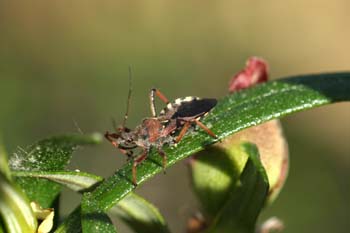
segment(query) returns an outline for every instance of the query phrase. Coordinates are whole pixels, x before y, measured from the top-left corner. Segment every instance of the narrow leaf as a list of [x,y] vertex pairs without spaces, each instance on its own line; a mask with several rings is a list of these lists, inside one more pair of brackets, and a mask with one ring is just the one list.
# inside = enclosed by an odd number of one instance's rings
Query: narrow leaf
[[[137,232],[150,232],[169,233],[164,219],[156,208],[150,203],[141,197],[133,193],[131,193],[121,201],[113,208],[112,208],[110,213],[119,217]],[[82,192],[91,188],[104,179],[101,177],[86,173],[80,172],[65,171],[61,172],[29,172],[23,171],[21,172],[15,172],[12,174],[16,177],[34,177],[47,179],[66,186],[74,191],[78,191]],[[65,228],[62,223],[59,231],[65,232]],[[67,222],[64,224],[72,224],[72,222]],[[80,225],[80,220],[75,223]]]
[[108,216],[105,212],[96,210],[97,211],[84,211],[86,210],[97,209],[92,205],[96,204],[94,202],[84,201],[84,199],[87,200],[89,198],[85,199],[85,195],[89,195],[89,193],[85,193],[83,199],[81,206],[82,206],[81,213],[82,229],[84,233],[112,233],[117,232],[113,224]]
[[115,215],[121,218],[125,222],[136,232],[149,233],[155,233],[153,232],[162,233],[169,233],[169,230],[166,224],[164,219],[157,208],[147,201],[141,197],[133,193],[131,193],[124,198],[115,206],[109,211],[110,214]]
[[10,169],[8,163],[8,156],[4,147],[0,139],[0,172],[9,180],[11,180],[11,176]]
[[55,233],[80,233],[82,232],[81,223],[81,207],[77,208],[70,214],[70,217],[66,218],[62,224],[56,229]]
[[[325,74],[307,75],[278,80],[278,81],[269,82],[246,89],[225,97],[219,101],[217,105],[213,110],[202,122],[210,128],[221,139],[234,133],[249,127],[263,123],[272,119],[280,118],[293,113],[340,101],[346,101],[350,100],[350,73],[331,73]],[[119,201],[135,188],[131,181],[131,176],[132,161],[120,169],[112,176],[102,183],[90,194],[85,197],[89,203],[87,212],[102,211],[106,211],[112,207]],[[206,146],[216,142],[217,140],[211,138],[201,130],[197,130],[187,134],[177,147],[169,148],[164,148],[168,158],[168,167],[198,151],[202,150]],[[138,175],[137,180],[140,185],[154,175],[162,172],[161,160],[154,150],[148,157],[137,169]]]
[[20,189],[13,184],[8,181],[2,173],[0,173],[0,213],[4,222],[7,232],[13,233],[28,232],[36,232],[37,226],[37,221],[34,215],[27,199]]
[[[289,78],[257,85],[252,88],[239,91],[220,100],[217,105],[213,110],[202,122],[210,128],[221,139],[234,133],[249,127],[260,124],[269,120],[282,117],[292,113],[313,108],[334,102],[350,100],[350,73],[334,73],[332,74],[326,74],[308,75]],[[113,175],[95,189],[89,197],[91,201],[96,202],[95,207],[101,210],[107,210],[113,206],[131,191],[135,188],[131,181],[131,175],[132,161],[120,169]],[[183,140],[175,147],[165,149],[168,159],[168,167],[188,156],[203,149],[207,145],[217,142],[199,129],[198,131],[187,134]],[[137,171],[138,176],[137,179],[139,184],[158,173],[162,172],[161,157],[154,151],[150,154],[148,159],[138,166]]]
[[13,172],[13,176],[18,177],[23,177],[42,178],[53,181],[60,184],[64,185],[74,191],[83,192],[90,189],[99,182],[100,182],[104,179],[102,177],[87,173],[83,172],[67,171],[60,171],[56,172],[52,171],[47,172],[45,171],[32,172],[26,171],[21,171],[17,172]]
[[6,232],[4,227],[3,224],[3,222],[1,218],[0,220],[0,233],[5,233]]
[[[98,134],[94,134],[90,135],[71,135],[54,137],[40,141],[32,145],[25,149],[20,148],[10,157],[10,165],[13,171],[29,171],[33,172],[44,171],[62,171],[69,162],[73,151],[79,146],[84,145],[95,144],[101,141],[101,136]],[[34,200],[40,204],[44,208],[50,207],[60,191],[60,185],[59,185],[48,180],[30,177],[17,177],[16,180],[31,200]]]
[[[70,216],[70,217],[66,218],[64,222],[56,229],[55,233],[79,233],[84,232],[84,233],[88,232],[99,233],[99,232],[104,233],[113,233],[117,232],[113,225],[109,218],[105,213],[97,212],[94,213],[90,215],[82,215],[80,206],[74,210]],[[81,218],[88,219],[90,224],[87,228],[87,225],[83,232],[81,221]]]

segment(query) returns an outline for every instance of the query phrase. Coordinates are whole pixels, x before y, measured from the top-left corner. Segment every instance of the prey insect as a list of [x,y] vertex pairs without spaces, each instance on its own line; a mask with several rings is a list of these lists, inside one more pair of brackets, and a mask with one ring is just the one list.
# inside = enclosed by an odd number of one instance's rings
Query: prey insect
[[[217,101],[216,99],[206,98],[202,99],[197,97],[191,97],[179,98],[172,102],[171,102],[157,89],[152,89],[149,95],[150,101],[150,105],[152,116],[147,118],[143,119],[142,123],[133,130],[126,127],[126,121],[128,117],[129,108],[131,93],[131,86],[130,84],[128,99],[127,110],[122,125],[116,128],[114,133],[105,132],[105,138],[109,141],[125,155],[130,159],[133,159],[132,172],[132,181],[135,186],[137,185],[136,176],[137,178],[137,166],[146,159],[152,148],[155,148],[162,158],[162,164],[164,170],[167,163],[167,157],[162,148],[165,144],[172,145],[180,142],[183,137],[191,126],[191,125],[196,124],[212,137],[216,138],[216,135],[200,121],[200,118],[206,114],[216,105]],[[158,115],[156,114],[155,97],[157,97],[167,105]],[[137,155],[133,155],[136,148],[141,148],[141,153]]]

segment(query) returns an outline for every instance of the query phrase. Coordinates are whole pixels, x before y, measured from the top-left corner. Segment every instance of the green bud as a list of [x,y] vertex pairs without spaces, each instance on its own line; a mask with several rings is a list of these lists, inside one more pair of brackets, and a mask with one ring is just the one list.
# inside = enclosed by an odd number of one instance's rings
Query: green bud
[[268,176],[270,187],[267,203],[271,203],[276,198],[282,187],[287,176],[288,170],[288,149],[287,144],[282,132],[279,120],[274,120],[257,126],[249,128],[224,139],[224,140],[205,150],[200,152],[193,157],[191,164],[193,186],[194,190],[204,209],[206,214],[210,216],[215,216],[218,211],[222,208],[231,192],[240,185],[239,180],[240,175],[247,161],[248,157],[242,149],[240,145],[245,142],[250,142],[257,145],[261,158],[260,158]]

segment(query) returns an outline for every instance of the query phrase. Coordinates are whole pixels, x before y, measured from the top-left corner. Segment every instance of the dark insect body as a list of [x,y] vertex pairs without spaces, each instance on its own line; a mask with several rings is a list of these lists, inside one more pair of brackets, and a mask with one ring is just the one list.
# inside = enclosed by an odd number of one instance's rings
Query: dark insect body
[[[152,89],[149,96],[152,115],[152,117],[146,118],[133,131],[125,126],[126,120],[128,116],[128,112],[131,93],[131,88],[129,91],[127,110],[122,126],[116,128],[116,132],[112,133],[106,132],[105,137],[117,148],[125,155],[133,159],[132,173],[133,177],[132,181],[134,185],[137,185],[136,180],[136,170],[138,165],[147,158],[151,148],[155,148],[163,159],[163,168],[165,168],[167,161],[167,157],[165,153],[162,149],[163,145],[172,145],[178,143],[183,137],[192,124],[196,124],[212,137],[216,138],[216,135],[212,131],[199,121],[201,117],[207,114],[216,104],[218,100],[207,98],[203,99],[196,97],[177,98],[174,102],[169,102],[167,98],[157,89]],[[162,100],[167,105],[158,115],[156,114],[155,101],[155,96]],[[134,157],[133,152],[135,148],[141,148],[142,152],[138,155]],[[175,136],[174,136],[177,132],[179,133]]]

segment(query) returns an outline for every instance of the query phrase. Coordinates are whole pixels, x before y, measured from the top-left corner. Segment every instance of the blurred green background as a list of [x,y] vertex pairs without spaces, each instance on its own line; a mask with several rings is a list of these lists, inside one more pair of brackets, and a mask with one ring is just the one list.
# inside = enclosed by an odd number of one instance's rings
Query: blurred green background
[[[148,91],[153,87],[159,87],[170,99],[181,96],[193,95],[219,98],[227,94],[227,86],[230,76],[242,68],[247,58],[254,55],[263,57],[269,62],[272,79],[297,74],[345,70],[350,70],[350,2],[345,0],[328,1],[324,0],[312,1],[289,0],[285,1],[163,1],[159,0],[145,1],[64,1],[0,1],[0,131],[8,150],[13,151],[18,145],[24,146],[47,136],[82,130],[84,133],[111,130],[111,116],[121,122],[125,109],[128,86],[128,66],[132,64],[134,88],[129,124],[132,128],[144,117],[149,115]],[[314,232],[348,232],[350,225],[349,216],[350,200],[350,112],[349,103],[342,103],[293,115],[282,120],[290,146],[291,166],[289,179],[278,200],[265,211],[262,218],[275,215],[284,220],[287,232],[309,233]],[[167,170],[167,175],[159,175],[137,190],[157,205],[165,216],[174,232],[184,232],[186,219],[194,212],[198,205],[191,191],[186,163],[184,162]],[[101,146],[80,150],[72,162],[71,167],[105,176],[111,175],[126,160],[106,142]],[[63,213],[67,213],[74,208],[80,197],[66,190],[63,199]],[[121,225],[120,232],[130,232]]]

